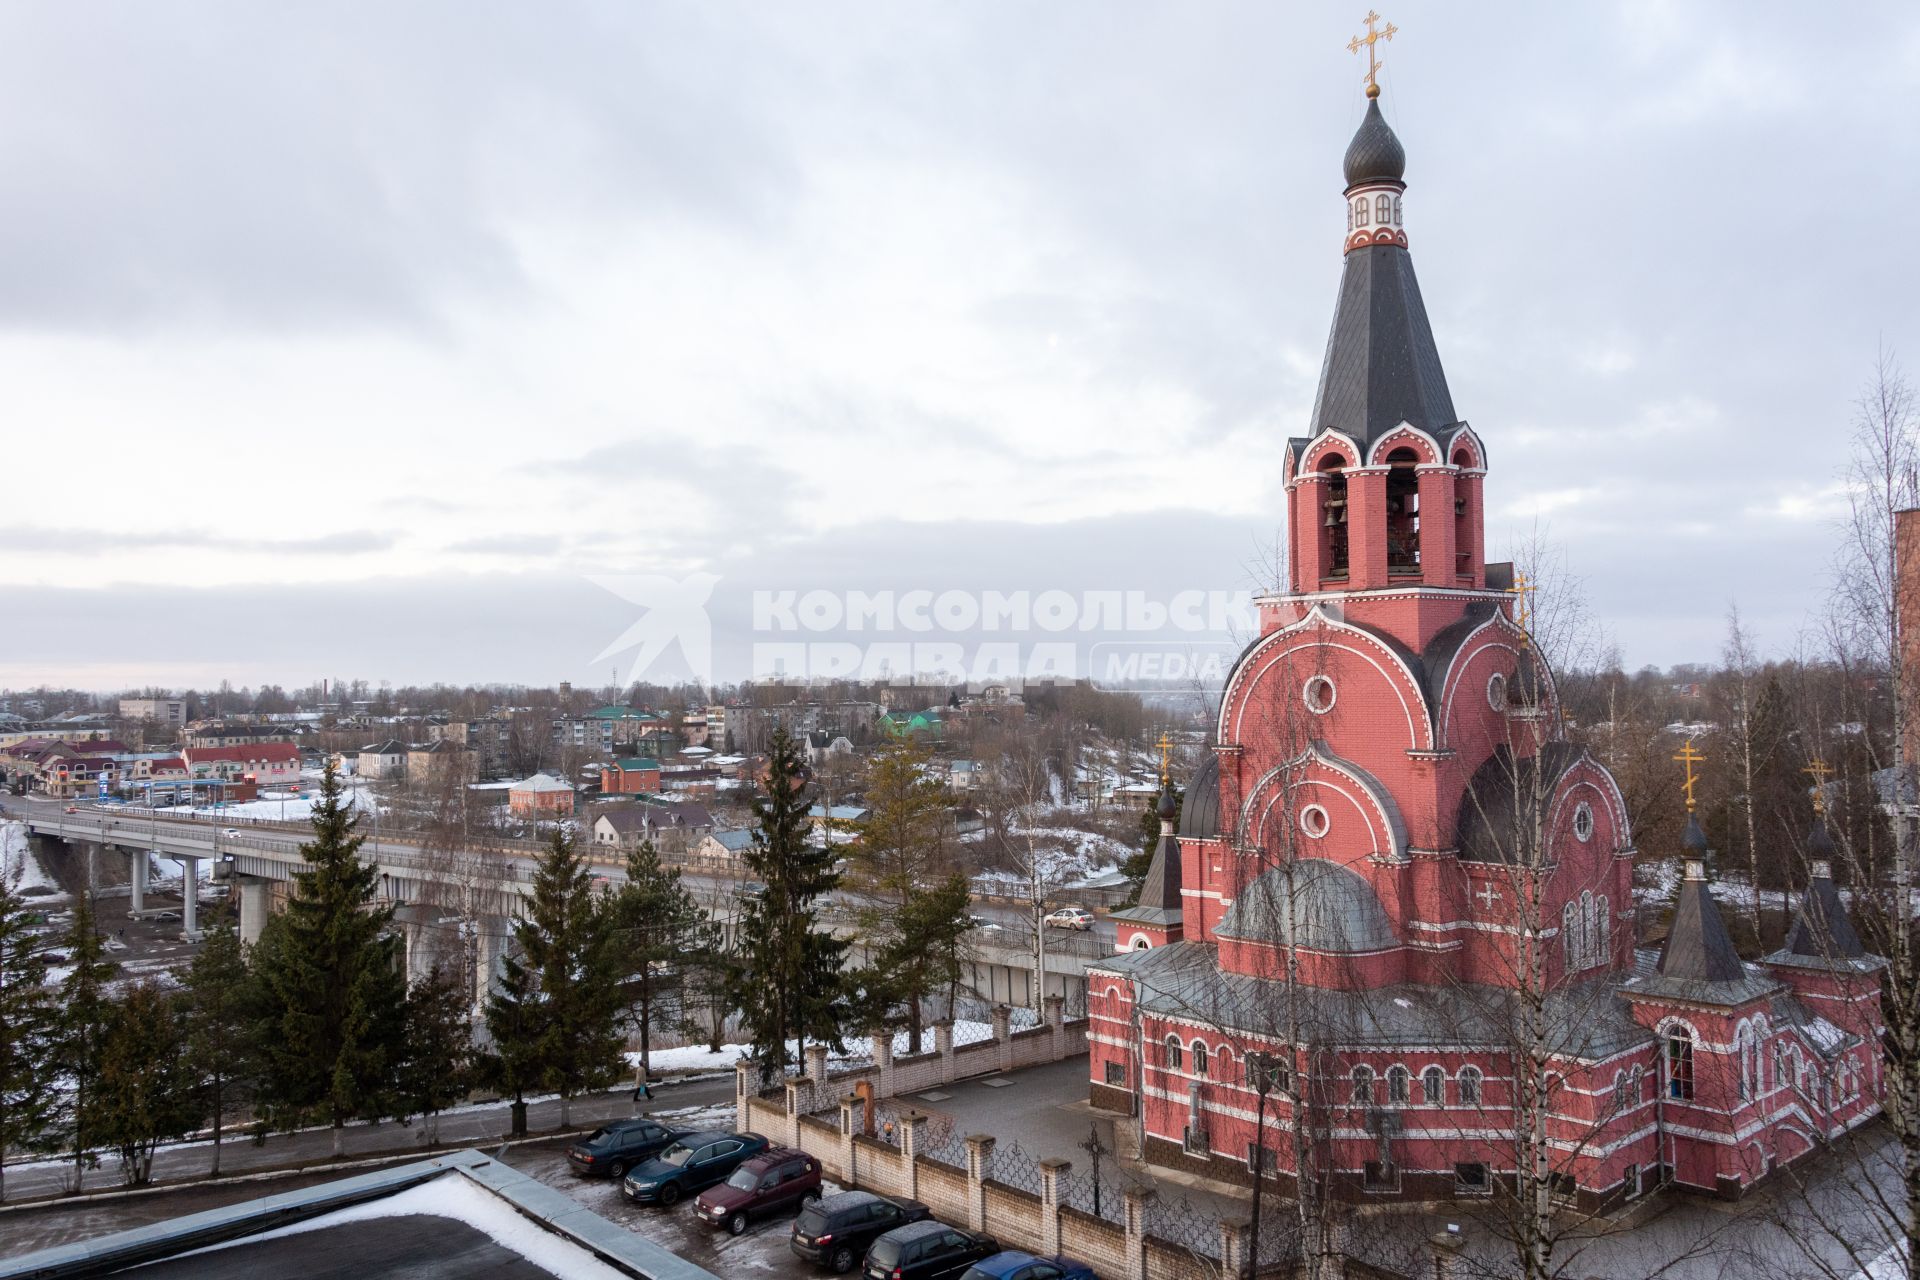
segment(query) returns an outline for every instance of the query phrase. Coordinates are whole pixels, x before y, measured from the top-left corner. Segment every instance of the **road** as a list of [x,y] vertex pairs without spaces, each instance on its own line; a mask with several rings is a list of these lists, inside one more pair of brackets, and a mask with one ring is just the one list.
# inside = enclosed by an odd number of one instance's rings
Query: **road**
[[[587,1128],[605,1120],[639,1114],[731,1103],[735,1081],[731,1075],[657,1087],[655,1101],[634,1107],[628,1092],[618,1091],[576,1099],[571,1110],[571,1128]],[[259,1146],[246,1136],[229,1136],[222,1146],[222,1174],[235,1174],[329,1160],[332,1149],[332,1132],[321,1129],[271,1135]],[[507,1103],[478,1106],[442,1116],[438,1134],[441,1147],[493,1146],[504,1138],[511,1124]],[[350,1125],[342,1132],[345,1159],[426,1151],[421,1124]],[[71,1188],[72,1163],[40,1160],[6,1167],[5,1182],[8,1201],[65,1193]],[[162,1147],[153,1163],[156,1183],[206,1177],[211,1162],[211,1142],[203,1141]],[[560,1105],[556,1098],[528,1104],[528,1130],[538,1133],[559,1129]],[[117,1162],[110,1158],[86,1174],[82,1190],[116,1189],[122,1185]]]

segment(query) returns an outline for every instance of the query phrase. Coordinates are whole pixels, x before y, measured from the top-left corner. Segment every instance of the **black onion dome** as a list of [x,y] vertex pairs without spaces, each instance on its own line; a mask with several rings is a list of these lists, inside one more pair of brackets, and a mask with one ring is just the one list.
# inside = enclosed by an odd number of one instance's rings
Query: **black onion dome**
[[1188,785],[1185,795],[1178,833],[1182,838],[1207,839],[1219,836],[1219,771],[1218,758],[1209,752]]
[[1404,147],[1384,119],[1377,98],[1369,101],[1367,112],[1345,155],[1344,166],[1345,177],[1349,187],[1372,181],[1399,181],[1404,177],[1406,158]]
[[1833,861],[1836,857],[1837,850],[1826,823],[1824,816],[1816,816],[1808,838],[1808,848],[1810,859]]
[[1172,789],[1170,785],[1163,788],[1158,803],[1157,812],[1160,819],[1164,822],[1172,822],[1176,815],[1177,809],[1177,803]]
[[1690,854],[1705,854],[1709,849],[1708,839],[1694,815],[1689,813],[1687,826],[1683,836],[1682,845]]

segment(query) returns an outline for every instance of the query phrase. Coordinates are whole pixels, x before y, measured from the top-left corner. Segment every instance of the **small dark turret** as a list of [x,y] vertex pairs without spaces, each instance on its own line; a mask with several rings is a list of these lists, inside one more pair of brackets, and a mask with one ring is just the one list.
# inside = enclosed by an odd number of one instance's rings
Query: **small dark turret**
[[1364,120],[1351,141],[1344,158],[1344,173],[1349,188],[1376,182],[1402,182],[1405,173],[1406,155],[1404,147],[1385,120],[1376,96],[1370,99]]
[[[1697,982],[1724,983],[1739,982],[1746,978],[1745,968],[1724,925],[1707,881],[1704,865],[1697,857],[1687,858],[1682,889],[1658,963],[1658,973],[1664,978]],[[1699,830],[1696,824],[1690,822],[1689,833]]]
[[1687,825],[1682,838],[1682,844],[1686,857],[1705,860],[1711,852],[1707,836],[1692,811],[1688,813]]
[[1831,856],[1835,847],[1822,817],[1817,817],[1808,842],[1809,852],[1814,855],[1809,885],[1783,950],[1791,955],[1819,961],[1842,962],[1860,959],[1866,954],[1865,947],[1851,923],[1831,875]]

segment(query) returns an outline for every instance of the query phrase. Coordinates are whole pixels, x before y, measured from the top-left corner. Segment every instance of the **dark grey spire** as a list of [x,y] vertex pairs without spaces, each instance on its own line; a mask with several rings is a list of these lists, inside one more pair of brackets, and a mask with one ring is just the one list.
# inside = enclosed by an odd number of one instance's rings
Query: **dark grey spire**
[[1688,856],[1704,858],[1710,851],[1709,842],[1695,815],[1689,810],[1686,829],[1683,834],[1682,844]]
[[1172,789],[1169,784],[1162,792],[1158,807],[1161,832],[1143,882],[1137,905],[1143,908],[1157,908],[1172,911],[1181,910],[1181,863],[1174,827],[1176,804]]
[[1696,859],[1688,859],[1680,896],[1659,961],[1658,972],[1663,978],[1705,982],[1739,982],[1746,977],[1745,969],[1721,918],[1707,882],[1703,865]]
[[1834,961],[1858,959],[1867,953],[1846,912],[1845,907],[1831,878],[1830,862],[1820,855],[1822,848],[1830,855],[1834,844],[1826,831],[1824,818],[1817,818],[1808,848],[1816,855],[1808,888],[1783,950],[1794,955],[1820,960]]

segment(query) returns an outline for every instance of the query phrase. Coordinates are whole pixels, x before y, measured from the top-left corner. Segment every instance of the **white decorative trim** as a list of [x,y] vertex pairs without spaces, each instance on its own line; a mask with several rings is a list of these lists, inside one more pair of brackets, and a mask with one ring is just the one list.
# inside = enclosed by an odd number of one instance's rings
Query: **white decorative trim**
[[1325,808],[1317,803],[1312,803],[1303,807],[1298,816],[1300,828],[1310,838],[1319,839],[1329,834],[1331,827],[1331,820]]

